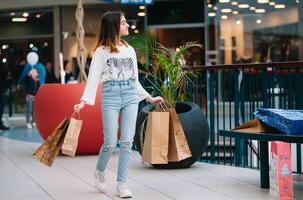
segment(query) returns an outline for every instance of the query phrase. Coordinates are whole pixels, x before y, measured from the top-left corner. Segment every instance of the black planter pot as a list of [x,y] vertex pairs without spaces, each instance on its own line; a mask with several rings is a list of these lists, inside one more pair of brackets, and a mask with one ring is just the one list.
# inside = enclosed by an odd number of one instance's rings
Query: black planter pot
[[[186,159],[181,161],[175,162],[170,162],[167,164],[153,164],[154,167],[159,168],[166,168],[164,169],[171,168],[171,169],[178,168],[185,168],[190,167],[193,163],[197,161],[205,151],[208,143],[209,137],[209,126],[205,116],[201,110],[198,105],[188,102],[184,102],[180,103],[177,103],[176,108],[176,112],[177,112],[184,130],[187,141],[192,154],[192,157]],[[141,153],[140,134],[140,128],[143,122],[146,118],[148,116],[148,112],[154,109],[154,105],[147,105],[141,109],[138,115],[136,127],[136,132],[134,140],[134,143],[140,153]]]

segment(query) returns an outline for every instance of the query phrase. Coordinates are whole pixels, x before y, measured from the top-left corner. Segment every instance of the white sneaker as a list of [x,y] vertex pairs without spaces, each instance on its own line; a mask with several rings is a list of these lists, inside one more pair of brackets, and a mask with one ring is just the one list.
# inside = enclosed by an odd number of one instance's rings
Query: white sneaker
[[101,171],[97,169],[95,169],[95,185],[99,191],[104,192],[105,190],[106,185],[105,182],[105,172],[103,171]]
[[26,125],[28,129],[32,129],[32,127],[31,123],[27,123]]
[[126,184],[127,183],[119,182],[118,183],[116,188],[118,193],[121,199],[122,198],[132,198],[132,193],[128,188]]

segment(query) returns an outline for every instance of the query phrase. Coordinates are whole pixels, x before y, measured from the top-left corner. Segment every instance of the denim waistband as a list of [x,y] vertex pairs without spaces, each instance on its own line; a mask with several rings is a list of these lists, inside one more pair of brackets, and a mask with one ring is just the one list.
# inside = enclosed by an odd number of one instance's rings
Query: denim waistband
[[105,85],[132,85],[136,82],[135,81],[134,79],[130,79],[128,80],[108,80],[103,82],[102,84]]

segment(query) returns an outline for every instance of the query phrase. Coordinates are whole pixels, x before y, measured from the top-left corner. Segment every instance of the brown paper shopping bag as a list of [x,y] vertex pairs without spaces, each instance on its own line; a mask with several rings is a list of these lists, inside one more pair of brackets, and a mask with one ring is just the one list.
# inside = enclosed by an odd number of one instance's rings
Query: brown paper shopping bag
[[42,163],[48,166],[51,166],[54,160],[58,154],[60,150],[63,143],[64,139],[69,123],[69,119],[65,118],[53,131],[52,133],[44,142],[32,155]]
[[173,108],[168,110],[170,114],[169,129],[169,146],[168,157],[168,161],[180,161],[192,156],[191,152],[189,148],[185,134],[178,116],[175,109]]
[[78,140],[80,133],[82,125],[83,120],[80,120],[80,114],[79,112],[75,112],[72,116],[70,120],[70,121],[62,147],[62,154],[63,154],[71,156],[75,156],[78,144]]
[[168,152],[169,126],[169,113],[167,112],[163,112],[153,111],[155,112],[150,112],[147,119],[147,123],[144,142],[142,156],[142,161],[145,162],[152,164],[167,164],[168,162],[167,156]]
[[280,133],[280,131],[274,128],[267,125],[260,120],[258,119],[253,119],[233,129],[235,131],[251,133],[267,133],[265,132],[274,133]]

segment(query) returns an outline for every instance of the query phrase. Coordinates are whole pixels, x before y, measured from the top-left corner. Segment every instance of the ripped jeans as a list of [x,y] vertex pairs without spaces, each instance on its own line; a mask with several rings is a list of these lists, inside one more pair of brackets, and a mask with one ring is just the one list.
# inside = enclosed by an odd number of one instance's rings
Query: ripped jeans
[[120,139],[120,151],[118,169],[117,182],[126,182],[129,162],[131,158],[131,150],[133,139],[135,133],[135,129],[138,109],[138,98],[136,86],[136,82],[132,80],[127,80],[125,81],[107,81],[102,84],[103,95],[101,99],[102,105],[102,114],[103,126],[104,142],[100,150],[99,155],[97,166],[97,170],[104,171],[106,167],[113,149],[116,145],[117,141],[117,134],[119,123],[118,124],[119,112],[120,114],[120,130],[121,134]]

